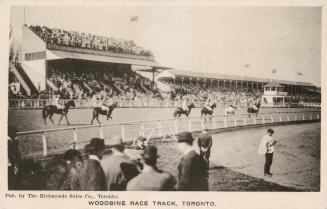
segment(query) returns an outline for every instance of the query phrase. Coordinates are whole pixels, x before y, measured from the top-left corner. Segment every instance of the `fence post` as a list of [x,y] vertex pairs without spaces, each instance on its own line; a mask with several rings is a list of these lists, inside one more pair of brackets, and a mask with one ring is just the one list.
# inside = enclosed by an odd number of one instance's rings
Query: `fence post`
[[202,119],[201,122],[201,129],[204,130],[205,129],[205,125],[203,120],[205,119]]
[[303,112],[303,116],[302,119],[305,120],[305,116]]
[[319,113],[317,113],[317,118],[319,121]]
[[158,128],[159,136],[162,136],[162,125],[159,119],[158,124]]
[[187,121],[188,119],[188,126],[189,132],[192,132],[192,128],[191,121],[188,117]]
[[271,116],[271,122],[274,123],[274,119],[272,113]]
[[213,124],[215,130],[216,128],[216,119],[217,118],[213,117]]
[[252,118],[253,120],[253,124],[256,124],[256,117],[253,116]]
[[310,112],[310,120],[312,120],[312,114]]
[[287,113],[287,121],[290,121],[289,115]]
[[121,125],[121,129],[122,135],[121,133],[122,141],[125,142],[125,125],[123,122]]
[[102,127],[103,126],[99,125],[99,136],[102,140],[104,137]]
[[43,155],[46,156],[47,156],[47,142],[46,135],[46,131],[44,131],[42,135],[43,147]]
[[227,120],[226,122],[227,119],[225,115],[224,120],[224,127],[227,128]]
[[143,121],[141,124],[141,135],[144,136],[145,136],[144,125]]
[[73,128],[73,132],[74,142],[73,149],[77,150],[78,148],[78,139],[77,135],[76,130],[77,129]]
[[263,114],[262,117],[262,123],[265,124],[265,119]]
[[174,124],[175,134],[179,133],[178,132],[178,128],[176,120],[174,120]]
[[244,126],[248,125],[247,124],[246,119],[246,117],[243,118]]
[[237,125],[236,117],[234,115],[234,127],[238,126]]
[[295,113],[295,121],[297,121],[297,113]]
[[282,122],[282,118],[280,114],[279,115],[279,121]]

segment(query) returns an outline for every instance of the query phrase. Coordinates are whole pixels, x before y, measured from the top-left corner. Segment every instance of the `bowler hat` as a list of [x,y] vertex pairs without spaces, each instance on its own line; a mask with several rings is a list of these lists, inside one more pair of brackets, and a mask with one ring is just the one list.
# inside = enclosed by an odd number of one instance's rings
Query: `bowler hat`
[[157,153],[158,152],[156,147],[149,145],[151,146],[147,146],[144,148],[144,152],[142,155],[141,153],[143,161],[147,164],[152,166],[156,164],[157,160],[158,156],[159,157]]
[[104,150],[105,148],[104,139],[98,138],[92,138],[90,141],[90,142],[87,146],[88,151],[92,151],[93,149],[93,151]]
[[186,131],[184,132],[182,132],[178,134],[178,137],[177,142],[181,143],[180,142],[192,143],[194,140],[194,138],[193,138],[191,133]]

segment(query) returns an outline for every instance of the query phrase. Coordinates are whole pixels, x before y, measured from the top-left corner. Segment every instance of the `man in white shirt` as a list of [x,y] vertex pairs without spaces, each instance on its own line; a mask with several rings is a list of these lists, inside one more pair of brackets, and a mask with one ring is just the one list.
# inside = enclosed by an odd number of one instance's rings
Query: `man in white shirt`
[[267,131],[267,135],[263,136],[263,137],[261,140],[261,142],[259,148],[259,154],[264,155],[265,155],[264,176],[272,176],[272,173],[270,172],[270,168],[272,164],[273,154],[275,149],[275,145],[277,142],[277,140],[273,139],[272,135],[274,134],[274,130],[272,129],[268,129]]

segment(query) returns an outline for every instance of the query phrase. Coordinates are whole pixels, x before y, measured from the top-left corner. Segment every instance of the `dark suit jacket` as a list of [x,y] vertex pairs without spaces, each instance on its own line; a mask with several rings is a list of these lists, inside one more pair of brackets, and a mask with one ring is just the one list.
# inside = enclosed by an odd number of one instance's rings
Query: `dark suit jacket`
[[178,181],[177,190],[180,191],[208,191],[208,177],[207,166],[203,158],[202,158],[193,150],[188,153],[182,158],[180,163],[178,166]]
[[83,191],[106,191],[107,189],[107,185],[105,175],[103,170],[100,164],[97,160],[89,159],[85,161],[84,166],[83,172],[82,176],[81,187]]
[[153,170],[148,172],[140,174],[128,182],[127,187],[127,191],[173,191],[176,183],[176,179],[172,176],[169,174],[159,171]]
[[212,139],[211,135],[207,134],[201,134],[198,138],[198,145],[199,147],[208,148],[210,149],[212,145]]

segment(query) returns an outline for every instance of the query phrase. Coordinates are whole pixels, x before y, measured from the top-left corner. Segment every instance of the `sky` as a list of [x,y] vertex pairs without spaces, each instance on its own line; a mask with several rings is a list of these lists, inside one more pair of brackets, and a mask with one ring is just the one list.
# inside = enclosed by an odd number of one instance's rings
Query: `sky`
[[[245,75],[258,77],[311,82],[317,85],[321,86],[321,7],[286,7],[232,6],[214,6],[110,6],[92,7],[60,6],[56,7],[36,6],[25,6],[25,23],[29,25],[41,25],[104,35],[113,37],[133,40],[139,45],[153,52],[156,59],[161,65],[183,70],[239,75]],[[11,22],[16,39],[18,40],[21,32],[21,26],[24,22],[24,7],[11,7]],[[132,16],[138,16],[138,21],[129,21]],[[271,74],[273,69],[277,70],[275,74]],[[304,74],[299,76],[297,72]]]

